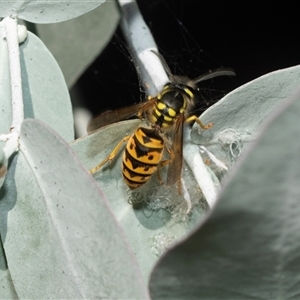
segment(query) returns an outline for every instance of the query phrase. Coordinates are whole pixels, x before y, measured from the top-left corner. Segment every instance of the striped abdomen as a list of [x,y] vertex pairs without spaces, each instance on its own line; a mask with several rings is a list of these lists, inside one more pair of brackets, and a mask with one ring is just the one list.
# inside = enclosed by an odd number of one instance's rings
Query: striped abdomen
[[130,138],[126,146],[123,157],[123,176],[124,180],[129,187],[129,188],[134,189],[139,187],[145,183],[156,170],[158,165],[162,158],[164,147],[164,141],[156,129],[139,127],[136,131]]

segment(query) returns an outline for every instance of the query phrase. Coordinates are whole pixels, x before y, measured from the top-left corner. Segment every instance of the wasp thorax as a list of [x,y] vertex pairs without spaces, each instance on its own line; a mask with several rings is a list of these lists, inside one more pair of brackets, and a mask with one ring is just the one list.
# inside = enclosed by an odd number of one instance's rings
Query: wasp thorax
[[151,121],[153,123],[158,127],[167,128],[173,125],[180,114],[185,114],[192,102],[194,95],[193,93],[187,86],[179,88],[176,87],[171,84],[167,84],[163,89],[161,93],[157,97],[157,101],[155,104],[152,112]]

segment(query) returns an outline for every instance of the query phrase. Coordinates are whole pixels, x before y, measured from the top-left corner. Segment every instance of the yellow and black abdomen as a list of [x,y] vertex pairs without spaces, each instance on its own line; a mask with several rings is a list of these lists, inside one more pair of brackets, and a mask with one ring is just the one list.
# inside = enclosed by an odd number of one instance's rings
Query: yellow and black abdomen
[[149,128],[139,127],[136,131],[130,138],[126,146],[123,157],[123,176],[124,180],[128,186],[132,189],[138,188],[146,182],[156,170],[158,165],[162,158],[164,147],[164,141],[157,130],[153,128]]

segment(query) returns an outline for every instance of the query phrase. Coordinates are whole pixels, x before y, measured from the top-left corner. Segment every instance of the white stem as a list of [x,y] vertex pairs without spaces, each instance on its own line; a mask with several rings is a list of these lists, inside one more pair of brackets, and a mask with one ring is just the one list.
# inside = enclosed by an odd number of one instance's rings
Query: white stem
[[4,32],[7,43],[8,54],[9,62],[10,76],[11,90],[12,114],[12,123],[10,129],[10,133],[6,135],[1,135],[1,140],[7,140],[3,150],[5,156],[6,162],[13,153],[18,150],[18,140],[20,132],[21,123],[23,122],[24,118],[24,110],[22,88],[21,73],[20,60],[19,43],[18,30],[17,19],[13,17],[6,17],[2,22],[4,25]]
[[158,51],[157,46],[151,33],[143,18],[135,1],[133,0],[119,0],[122,12],[121,27],[129,48],[129,50],[134,61],[141,79],[146,90],[149,95],[155,96],[169,80],[167,75],[158,57],[152,52],[150,50]]
[[218,193],[218,188],[215,184],[205,164],[204,163],[199,151],[199,146],[191,143],[190,138],[190,128],[187,126],[185,126],[184,131],[184,138],[183,155],[185,160],[189,166],[208,204],[211,209],[216,201]]
[[200,150],[201,151],[202,151],[206,153],[210,159],[219,169],[223,170],[228,171],[228,169],[226,165],[221,161],[212,153],[204,146],[202,145],[199,146]]
[[187,214],[189,214],[192,208],[192,202],[190,196],[190,195],[187,188],[186,189],[185,181],[182,175],[181,182],[182,194],[185,201],[187,205],[186,215]]
[[9,59],[10,73],[11,87],[12,109],[12,118],[11,131],[16,130],[19,134],[21,124],[24,118],[23,96],[22,91],[21,71],[20,62],[19,42],[18,38],[18,34],[17,19],[9,17],[4,19],[6,32],[6,37],[8,49]]

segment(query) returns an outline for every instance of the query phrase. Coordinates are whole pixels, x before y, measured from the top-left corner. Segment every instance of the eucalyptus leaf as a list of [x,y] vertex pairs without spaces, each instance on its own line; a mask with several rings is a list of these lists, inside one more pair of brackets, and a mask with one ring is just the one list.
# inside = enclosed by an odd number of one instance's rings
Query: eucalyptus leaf
[[[131,190],[127,187],[122,178],[121,161],[124,147],[115,158],[101,169],[94,176],[104,194],[107,198],[114,215],[124,230],[135,255],[144,277],[148,281],[150,273],[159,256],[173,243],[179,238],[183,236],[193,228],[205,214],[205,206],[201,201],[201,195],[194,180],[190,176],[188,170],[184,172],[186,184],[193,202],[193,209],[190,215],[186,215],[187,210],[185,200],[178,195],[176,187],[169,187],[165,185],[160,186],[157,179],[157,174],[153,174],[150,180],[142,188],[135,190]],[[89,169],[91,169],[100,163],[126,135],[131,135],[137,128],[143,124],[140,120],[133,120],[116,123],[102,128],[92,134],[74,141],[71,146],[85,166]],[[164,169],[160,170],[162,178],[165,178]],[[171,206],[175,201],[177,205],[168,207],[168,202]],[[131,203],[139,200],[140,202],[133,205]]]
[[217,204],[201,227],[186,240],[180,243],[166,254],[159,262],[152,273],[150,284],[150,288],[152,299],[284,299],[300,299],[300,293],[300,253],[300,223],[299,219],[300,209],[300,190],[299,186],[300,174],[299,160],[300,146],[300,127],[297,126],[300,114],[300,89],[288,99],[284,99],[284,104],[277,111],[272,113],[273,118],[267,122],[266,130],[259,136],[251,149],[246,152],[237,165],[221,195]]
[[17,14],[19,18],[20,18],[33,23],[52,23],[64,21],[77,17],[94,9],[106,1],[104,0],[85,1],[69,0],[46,0],[42,1],[38,0],[9,0],[7,1],[0,1],[0,17],[5,17]]
[[4,153],[2,147],[3,146],[1,142],[0,147],[0,165],[3,164],[4,160]]
[[296,66],[290,68],[279,70],[260,77],[236,89],[228,94],[218,102],[205,111],[200,117],[203,123],[213,122],[213,127],[208,130],[202,131],[199,136],[199,126],[194,125],[192,133],[192,141],[197,144],[204,145],[217,157],[229,166],[233,164],[242,151],[244,144],[254,140],[259,132],[262,125],[271,111],[281,109],[285,104],[285,100],[300,83],[300,66]]
[[74,153],[62,138],[44,124],[37,120],[28,119],[23,122],[21,130],[20,143],[21,153],[15,156],[9,168],[6,180],[0,192],[1,234],[7,259],[8,266],[19,297],[23,299],[68,298],[79,299],[148,299],[147,291],[141,276],[134,256],[127,243],[123,233],[113,216],[105,199],[92,177],[85,170]]
[[5,158],[4,153],[2,148],[3,146],[3,142],[0,142],[0,189],[5,179],[5,177],[7,169],[4,163],[5,162]]
[[[20,57],[25,118],[36,118],[42,120],[58,132],[65,140],[70,141],[74,139],[73,119],[71,103],[67,87],[62,73],[52,55],[38,37],[28,31],[28,36],[25,42],[20,45]],[[4,134],[8,133],[11,125],[12,117],[11,95],[10,76],[6,40],[0,38],[0,58],[1,62],[0,75],[0,100],[1,104],[0,117],[0,134]]]
[[0,290],[0,299],[18,299],[18,297],[14,288],[14,286],[7,266],[6,259],[3,247],[1,240],[0,241]]
[[61,68],[69,88],[74,84],[84,71],[95,59],[108,43],[116,28],[120,17],[119,10],[115,1],[107,1],[90,12],[79,17],[62,23],[46,24],[36,24],[38,34],[57,61]]

